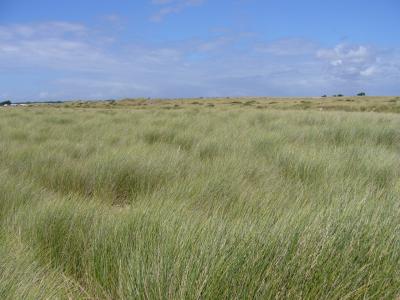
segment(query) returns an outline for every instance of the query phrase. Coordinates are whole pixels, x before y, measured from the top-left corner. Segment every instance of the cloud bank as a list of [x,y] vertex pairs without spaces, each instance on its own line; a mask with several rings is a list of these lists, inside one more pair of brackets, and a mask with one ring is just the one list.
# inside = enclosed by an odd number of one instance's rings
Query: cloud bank
[[[190,39],[158,44],[142,42],[122,42],[117,38],[79,23],[59,22],[46,22],[31,24],[17,24],[0,27],[0,96],[18,100],[87,99],[134,97],[177,97],[258,95],[293,96],[331,94],[337,93],[352,94],[362,90],[370,94],[400,94],[400,49],[380,49],[375,45],[363,45],[343,43],[324,48],[316,41],[294,38],[269,41],[263,41],[255,34],[227,32],[204,39]],[[188,1],[158,0],[154,4],[175,7],[179,5],[197,5],[202,1]]]

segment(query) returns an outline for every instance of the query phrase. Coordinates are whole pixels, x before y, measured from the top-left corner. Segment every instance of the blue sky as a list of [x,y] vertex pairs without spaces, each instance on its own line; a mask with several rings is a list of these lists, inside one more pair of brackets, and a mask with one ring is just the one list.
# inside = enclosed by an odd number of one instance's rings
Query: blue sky
[[376,95],[400,95],[400,2],[396,0],[318,0],[151,0],[71,0],[65,1],[43,0],[0,0],[0,97],[14,100],[103,99],[131,97],[266,96],[314,96],[339,93],[351,95],[360,91]]

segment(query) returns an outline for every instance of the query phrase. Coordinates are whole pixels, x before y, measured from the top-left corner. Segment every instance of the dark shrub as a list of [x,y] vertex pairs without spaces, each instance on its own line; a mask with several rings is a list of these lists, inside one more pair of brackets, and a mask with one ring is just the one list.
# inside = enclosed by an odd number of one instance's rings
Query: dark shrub
[[7,101],[0,102],[0,106],[11,105],[11,101],[7,100]]

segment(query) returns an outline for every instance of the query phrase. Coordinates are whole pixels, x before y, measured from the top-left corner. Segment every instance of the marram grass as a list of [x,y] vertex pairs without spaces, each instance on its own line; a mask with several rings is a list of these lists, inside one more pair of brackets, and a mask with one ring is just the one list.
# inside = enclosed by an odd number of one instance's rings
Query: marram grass
[[394,114],[305,111],[267,111],[244,107],[221,109],[208,107],[171,110],[156,108],[150,110],[55,108],[0,109],[0,299],[383,299],[396,299],[400,294],[400,118]]

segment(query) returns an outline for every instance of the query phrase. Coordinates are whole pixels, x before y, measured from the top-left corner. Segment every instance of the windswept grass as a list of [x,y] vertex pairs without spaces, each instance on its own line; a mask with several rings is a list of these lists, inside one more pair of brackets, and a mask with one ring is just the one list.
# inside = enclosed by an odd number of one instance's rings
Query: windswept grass
[[259,110],[251,99],[244,103],[233,103],[228,110],[218,103],[213,108],[199,101],[188,106],[180,102],[179,109],[162,109],[162,105],[146,109],[53,109],[45,107],[0,110],[0,298],[5,299],[137,299],[282,299],[395,299],[400,295],[400,117],[395,114],[276,110]]

